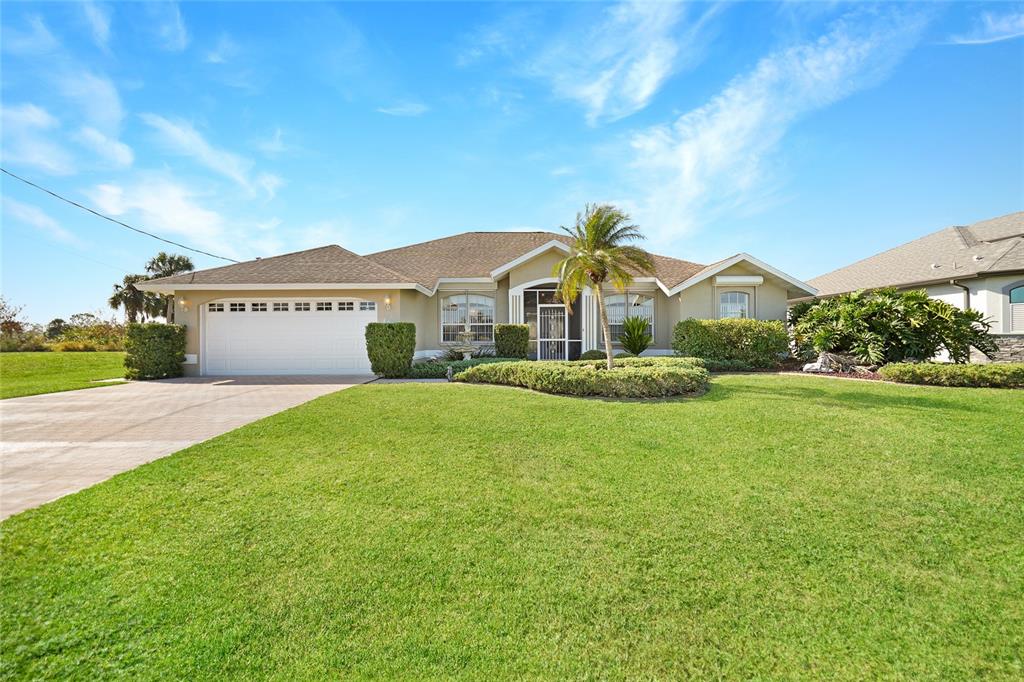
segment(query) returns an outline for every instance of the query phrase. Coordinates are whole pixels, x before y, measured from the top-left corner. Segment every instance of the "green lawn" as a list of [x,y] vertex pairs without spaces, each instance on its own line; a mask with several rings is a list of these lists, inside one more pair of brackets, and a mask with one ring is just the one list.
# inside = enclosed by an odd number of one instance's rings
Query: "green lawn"
[[0,524],[0,677],[30,679],[139,677],[316,679],[345,677],[588,678],[1021,679],[1024,665],[1024,391],[932,388],[773,375],[720,376],[704,398],[650,403],[571,399],[499,387],[446,384],[367,385],[328,396],[178,453]]
[[106,384],[92,382],[98,380],[124,377],[124,352],[12,352],[0,354],[0,399],[94,387]]

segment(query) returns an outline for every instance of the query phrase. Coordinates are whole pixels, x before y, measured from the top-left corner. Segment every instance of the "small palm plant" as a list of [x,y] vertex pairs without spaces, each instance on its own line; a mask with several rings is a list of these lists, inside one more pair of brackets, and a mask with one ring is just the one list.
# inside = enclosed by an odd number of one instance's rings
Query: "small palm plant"
[[138,275],[130,274],[124,276],[123,283],[114,285],[112,294],[108,300],[108,304],[112,309],[117,310],[123,307],[128,322],[132,323],[136,322],[140,315],[144,320],[149,311],[148,302],[146,293],[136,288],[135,284],[147,279],[146,275]]
[[648,328],[649,324],[647,318],[631,316],[624,319],[622,332],[619,339],[621,344],[625,350],[634,355],[639,355],[649,347],[653,341],[653,337],[648,332]]
[[571,314],[571,304],[585,287],[591,288],[597,301],[603,333],[608,369],[614,367],[610,329],[602,288],[606,282],[622,292],[633,280],[634,274],[653,275],[655,266],[649,253],[627,242],[645,239],[626,213],[610,205],[587,205],[582,213],[577,214],[573,228],[562,227],[573,239],[570,254],[556,265],[552,273],[559,278],[558,290],[562,301]]

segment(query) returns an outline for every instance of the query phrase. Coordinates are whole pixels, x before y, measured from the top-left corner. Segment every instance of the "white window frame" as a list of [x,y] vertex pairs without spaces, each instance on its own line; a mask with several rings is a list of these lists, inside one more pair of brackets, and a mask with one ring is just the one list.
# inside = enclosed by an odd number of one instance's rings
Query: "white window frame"
[[[440,338],[442,343],[455,343],[459,341],[457,334],[463,332],[483,333],[485,338],[473,339],[471,343],[482,344],[494,343],[494,331],[496,316],[496,298],[488,293],[481,293],[469,291],[450,292],[440,299]],[[490,322],[473,321],[472,298],[490,300]],[[456,301],[454,311],[445,311],[446,303],[450,300]],[[445,339],[446,327],[457,337],[453,339]],[[455,312],[455,320],[449,313]]]
[[[609,328],[622,327],[625,318],[641,316],[646,317],[648,321],[648,331],[652,338],[655,336],[656,312],[655,292],[627,290],[621,293],[606,294],[604,298],[606,311],[609,317]],[[649,307],[649,314],[637,315],[629,315],[629,296],[644,296],[649,300],[639,306],[634,303],[633,307]],[[621,320],[613,319],[611,308],[613,299],[622,298],[623,315]],[[613,329],[612,334],[612,345],[620,345],[619,338],[621,334],[621,329],[617,334]]]
[[311,312],[311,303],[308,301],[298,301],[294,303],[293,310],[296,312]]
[[354,301],[339,301],[337,304],[337,311],[342,312],[351,312],[355,310]]
[[1024,301],[1013,303],[1013,292],[1020,291],[1024,292],[1024,284],[1021,284],[1006,291],[1007,298],[1009,317],[1006,327],[1011,333],[1020,333],[1024,332]]
[[287,302],[282,302],[278,301],[272,303],[272,312],[288,312],[290,309],[290,304]]
[[362,312],[376,312],[376,302],[372,301],[359,301],[359,310]]
[[315,312],[328,312],[333,311],[333,302],[327,301],[317,301],[315,305]]
[[268,306],[266,302],[253,302],[249,304],[250,312],[268,312]]
[[[750,319],[750,306],[751,296],[749,292],[736,290],[726,290],[718,292],[718,319]],[[727,296],[735,295],[743,297],[743,307],[742,314],[738,316],[734,315],[723,315],[723,305],[738,305],[738,302],[727,302],[722,299]]]
[[224,303],[218,303],[208,303],[207,308],[208,312],[225,312],[225,307]]
[[246,303],[242,302],[231,302],[228,307],[230,312],[246,312]]

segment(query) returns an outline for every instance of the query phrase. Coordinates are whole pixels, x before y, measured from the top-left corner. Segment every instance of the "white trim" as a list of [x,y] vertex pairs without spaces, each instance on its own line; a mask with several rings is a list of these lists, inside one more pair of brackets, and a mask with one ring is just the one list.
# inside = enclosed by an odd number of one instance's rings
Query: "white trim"
[[746,261],[757,267],[790,284],[805,291],[810,295],[816,295],[818,290],[806,283],[796,279],[758,259],[746,253],[739,253],[725,260],[709,270],[698,274],[677,285],[667,293],[670,297],[704,280],[741,261]]
[[376,290],[399,289],[414,289],[428,296],[432,295],[432,291],[416,283],[319,283],[269,284],[265,283],[237,284],[168,284],[140,283],[135,286],[144,291],[171,294],[177,291],[193,290],[216,291],[226,291],[241,290],[252,291],[275,290]]
[[634,283],[655,283],[660,290],[667,296],[671,295],[669,288],[664,285],[661,280],[655,277],[637,277],[632,279]]
[[720,275],[715,277],[714,281],[714,285],[720,287],[744,286],[749,287],[754,287],[762,285],[764,281],[763,276],[757,275]]
[[545,277],[529,281],[511,288],[509,290],[510,294],[516,293],[521,295],[525,290],[540,284],[549,284],[554,283],[556,284],[560,281],[558,277]]
[[558,240],[552,240],[540,246],[539,246],[511,261],[491,271],[490,275],[493,279],[497,279],[516,267],[554,248],[556,248],[568,254],[571,250],[569,246]]

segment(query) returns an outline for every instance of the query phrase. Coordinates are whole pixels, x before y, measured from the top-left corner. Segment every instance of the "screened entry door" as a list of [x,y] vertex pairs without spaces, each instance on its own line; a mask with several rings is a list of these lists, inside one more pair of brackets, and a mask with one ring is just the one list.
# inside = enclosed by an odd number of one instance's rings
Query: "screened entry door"
[[538,329],[537,333],[538,353],[538,360],[565,360],[568,356],[568,321],[564,304],[539,304],[538,309]]

